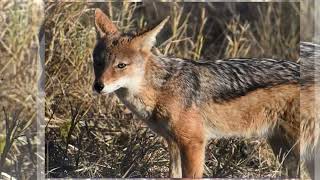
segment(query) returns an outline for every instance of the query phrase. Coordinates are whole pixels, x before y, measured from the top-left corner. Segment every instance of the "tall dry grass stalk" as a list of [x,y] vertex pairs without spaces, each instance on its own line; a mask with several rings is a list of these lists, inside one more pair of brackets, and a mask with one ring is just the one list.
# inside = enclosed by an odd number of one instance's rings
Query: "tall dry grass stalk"
[[[166,32],[171,32],[170,33],[166,40],[159,45],[158,47],[164,55],[172,55],[180,57],[187,59],[193,59],[197,60],[200,58],[201,54],[202,47],[204,43],[203,32],[205,26],[206,20],[206,15],[204,7],[198,14],[200,18],[197,24],[193,23],[193,27],[194,31],[190,32],[190,16],[193,14],[190,12],[186,12],[185,8],[178,3],[168,3],[168,9],[170,9],[170,19],[168,24],[169,28]],[[165,16],[162,10],[164,9],[156,9],[156,14],[162,14],[162,20]],[[154,5],[157,6],[157,4]]]
[[239,16],[230,21],[226,26],[230,34],[226,34],[226,39],[227,37],[228,43],[225,52],[225,56],[228,57],[232,58],[241,57],[247,57],[248,54],[251,48],[250,37],[250,26],[246,21],[243,25],[242,23],[241,25],[240,18]]

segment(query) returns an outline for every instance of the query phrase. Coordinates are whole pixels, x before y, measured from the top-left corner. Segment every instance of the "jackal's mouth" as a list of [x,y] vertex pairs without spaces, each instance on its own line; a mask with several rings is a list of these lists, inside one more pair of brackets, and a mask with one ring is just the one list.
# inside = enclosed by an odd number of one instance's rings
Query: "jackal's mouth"
[[121,88],[121,86],[119,85],[114,86],[110,85],[111,86],[106,85],[100,93],[102,95],[106,95],[116,91],[117,90]]

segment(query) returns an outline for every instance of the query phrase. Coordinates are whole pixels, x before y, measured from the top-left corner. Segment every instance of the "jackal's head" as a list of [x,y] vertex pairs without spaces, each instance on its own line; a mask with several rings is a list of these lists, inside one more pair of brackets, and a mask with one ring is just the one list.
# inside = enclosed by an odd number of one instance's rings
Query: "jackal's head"
[[111,93],[121,88],[126,88],[132,91],[137,91],[143,82],[144,78],[145,60],[155,42],[156,36],[161,30],[168,19],[167,18],[154,28],[138,35],[126,35],[119,32],[116,26],[100,9],[96,9],[95,14],[95,24],[97,32],[97,41],[93,53],[95,80],[93,87],[94,91],[103,94]]

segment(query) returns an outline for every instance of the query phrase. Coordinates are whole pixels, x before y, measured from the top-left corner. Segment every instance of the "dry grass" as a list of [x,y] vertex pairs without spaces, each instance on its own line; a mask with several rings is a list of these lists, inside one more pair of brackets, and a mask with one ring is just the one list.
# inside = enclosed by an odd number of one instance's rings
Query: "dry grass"
[[1,54],[0,69],[0,100],[1,104],[0,119],[0,178],[34,179],[36,174],[36,156],[35,154],[37,141],[36,136],[36,110],[38,74],[38,65],[39,59],[37,55],[38,45],[37,37],[41,14],[39,10],[39,6],[31,2],[17,3],[14,1],[0,1],[0,50]]
[[[135,31],[149,28],[170,14],[170,21],[158,39],[158,45],[154,52],[191,59],[215,59],[233,57],[259,57],[282,58],[296,60],[298,56],[299,30],[299,3],[192,3],[156,3],[152,2],[134,3],[47,3],[45,7],[45,22],[44,27],[46,39],[45,46],[45,85],[46,99],[45,106],[46,136],[46,177],[168,177],[168,156],[165,143],[131,113],[112,95],[105,97],[93,97],[91,90],[93,75],[91,55],[95,39],[95,32],[93,24],[93,8],[100,7],[110,16],[122,31]],[[27,152],[34,152],[34,125],[37,88],[37,75],[38,58],[34,52],[37,48],[37,29],[36,12],[26,6],[16,6],[1,0],[0,4],[1,16],[8,20],[0,24],[0,48],[1,54],[0,69],[1,73],[0,100],[5,109],[0,112],[0,153],[6,160],[3,166],[4,172],[14,177],[34,179],[34,165],[32,156],[21,156]],[[210,142],[207,148],[207,177],[276,177],[287,174],[281,167],[281,161],[274,157],[264,140],[223,139]],[[10,130],[9,124],[23,122],[8,134],[14,133],[12,143],[6,141],[5,129]],[[307,9],[312,4],[305,4],[302,8]],[[21,110],[20,116],[15,115],[16,110]]]

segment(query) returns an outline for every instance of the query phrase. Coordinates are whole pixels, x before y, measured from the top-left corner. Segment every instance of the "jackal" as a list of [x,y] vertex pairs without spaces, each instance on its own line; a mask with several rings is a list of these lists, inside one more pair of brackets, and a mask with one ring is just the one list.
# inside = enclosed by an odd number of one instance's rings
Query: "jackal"
[[[315,111],[314,95],[316,88],[310,67],[310,63],[306,63],[302,68],[306,73],[300,79],[300,64],[285,60],[275,60],[263,58],[257,59],[239,59],[200,61],[186,60],[154,55],[151,50],[159,33],[169,18],[167,18],[150,30],[134,35],[122,34],[107,16],[99,8],[95,12],[95,22],[97,33],[97,41],[93,53],[95,79],[93,90],[103,95],[114,92],[117,96],[127,107],[147,124],[154,131],[166,139],[170,153],[170,177],[181,177],[200,178],[203,174],[205,155],[205,149],[207,141],[212,138],[231,137],[265,137],[279,127],[281,131],[280,135],[284,135],[297,156],[301,154],[309,154],[314,150],[319,138],[319,112]],[[274,147],[280,146],[276,139]],[[304,49],[308,49],[309,44],[304,44]],[[300,94],[304,95],[302,99],[300,104]],[[306,62],[309,56],[301,60]]]

